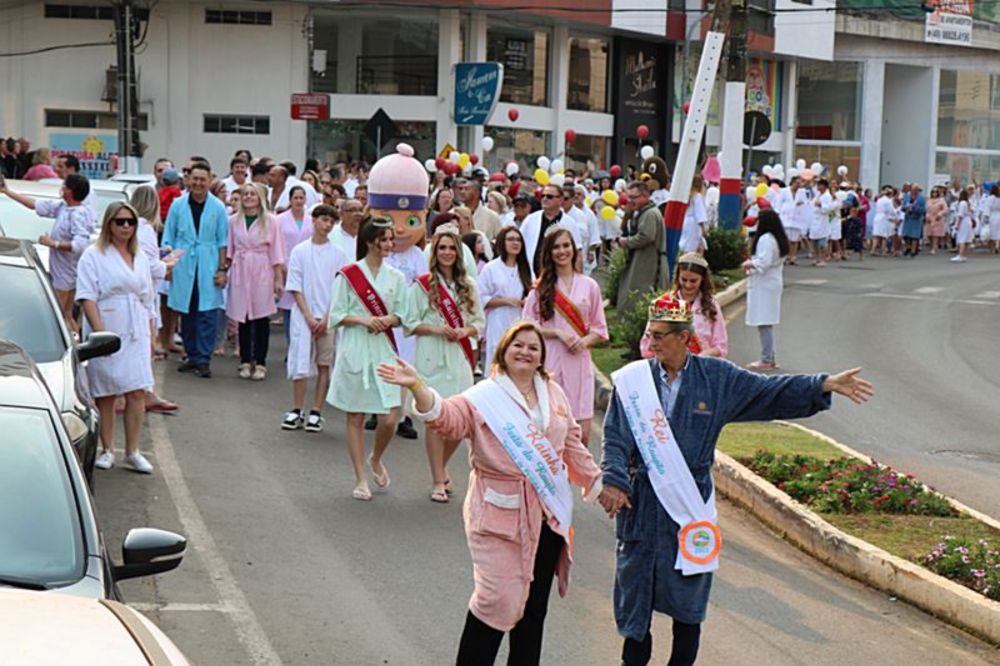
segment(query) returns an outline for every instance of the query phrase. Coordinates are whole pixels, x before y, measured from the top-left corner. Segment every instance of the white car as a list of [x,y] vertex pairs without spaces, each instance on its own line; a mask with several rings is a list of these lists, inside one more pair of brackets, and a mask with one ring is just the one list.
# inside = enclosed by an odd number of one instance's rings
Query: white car
[[83,598],[55,593],[40,593],[0,587],[0,644],[3,648],[0,660],[3,664],[40,666],[70,664],[77,666],[190,666],[190,662],[160,629],[142,614],[118,602]]

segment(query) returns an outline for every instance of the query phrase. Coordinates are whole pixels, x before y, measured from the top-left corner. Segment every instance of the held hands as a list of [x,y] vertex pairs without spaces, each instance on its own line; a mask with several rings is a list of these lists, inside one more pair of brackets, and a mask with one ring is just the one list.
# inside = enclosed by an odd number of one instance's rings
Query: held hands
[[823,392],[834,392],[845,396],[857,404],[862,404],[874,395],[873,385],[857,375],[861,372],[862,368],[858,367],[828,377],[823,383],[822,388]]
[[597,501],[607,513],[609,518],[613,518],[624,508],[631,509],[631,506],[628,494],[622,490],[613,486],[605,485],[598,496]]
[[223,271],[217,271],[214,277],[214,283],[217,287],[222,288],[226,287],[227,279],[227,273]]
[[447,325],[442,325],[440,335],[450,342],[456,342],[463,337],[463,330],[453,328]]
[[403,360],[397,357],[394,364],[386,363],[381,363],[377,366],[376,371],[377,375],[384,381],[390,384],[397,385],[406,388],[410,388],[416,385],[419,380],[419,376],[415,368]]

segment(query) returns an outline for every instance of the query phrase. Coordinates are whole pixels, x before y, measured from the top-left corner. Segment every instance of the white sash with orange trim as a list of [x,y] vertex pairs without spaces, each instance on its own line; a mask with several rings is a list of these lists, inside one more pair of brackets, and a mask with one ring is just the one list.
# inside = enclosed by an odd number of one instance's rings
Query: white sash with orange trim
[[719,565],[718,557],[722,543],[721,534],[718,527],[714,490],[707,501],[702,499],[701,494],[674,436],[659,401],[649,361],[642,360],[633,362],[611,374],[617,397],[625,412],[638,449],[646,466],[651,485],[660,503],[680,528],[677,560],[674,566],[686,576],[717,570]]
[[569,536],[571,532],[573,501],[567,467],[553,446],[524,410],[513,400],[494,379],[485,379],[463,393],[464,397],[470,400],[513,461],[532,485],[545,505]]

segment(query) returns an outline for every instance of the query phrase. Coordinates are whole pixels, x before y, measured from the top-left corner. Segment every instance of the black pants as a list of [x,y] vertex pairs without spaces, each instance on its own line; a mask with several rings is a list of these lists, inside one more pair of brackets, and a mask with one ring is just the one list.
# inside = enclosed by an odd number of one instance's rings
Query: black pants
[[[701,624],[685,624],[674,619],[673,626],[673,642],[671,656],[667,666],[692,666],[695,662],[699,648]],[[624,642],[622,654],[622,666],[644,666],[650,662],[652,651],[652,635],[648,633],[643,641],[626,638]]]
[[[544,621],[556,566],[564,544],[564,539],[543,522],[534,567],[534,577],[530,586],[523,617],[510,632],[508,666],[538,666],[540,659]],[[457,666],[493,666],[505,633],[487,625],[468,611],[456,662]]]
[[238,323],[238,332],[240,359],[241,363],[254,363],[261,366],[266,366],[266,360],[268,352],[270,329],[270,323],[268,317]]

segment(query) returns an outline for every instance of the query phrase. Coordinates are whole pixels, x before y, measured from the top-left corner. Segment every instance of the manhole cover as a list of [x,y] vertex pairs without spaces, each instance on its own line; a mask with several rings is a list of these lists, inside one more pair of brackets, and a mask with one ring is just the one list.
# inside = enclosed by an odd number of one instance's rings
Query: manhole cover
[[986,462],[996,464],[1000,464],[1000,454],[991,452],[975,451],[948,449],[931,450],[931,455],[939,455]]

